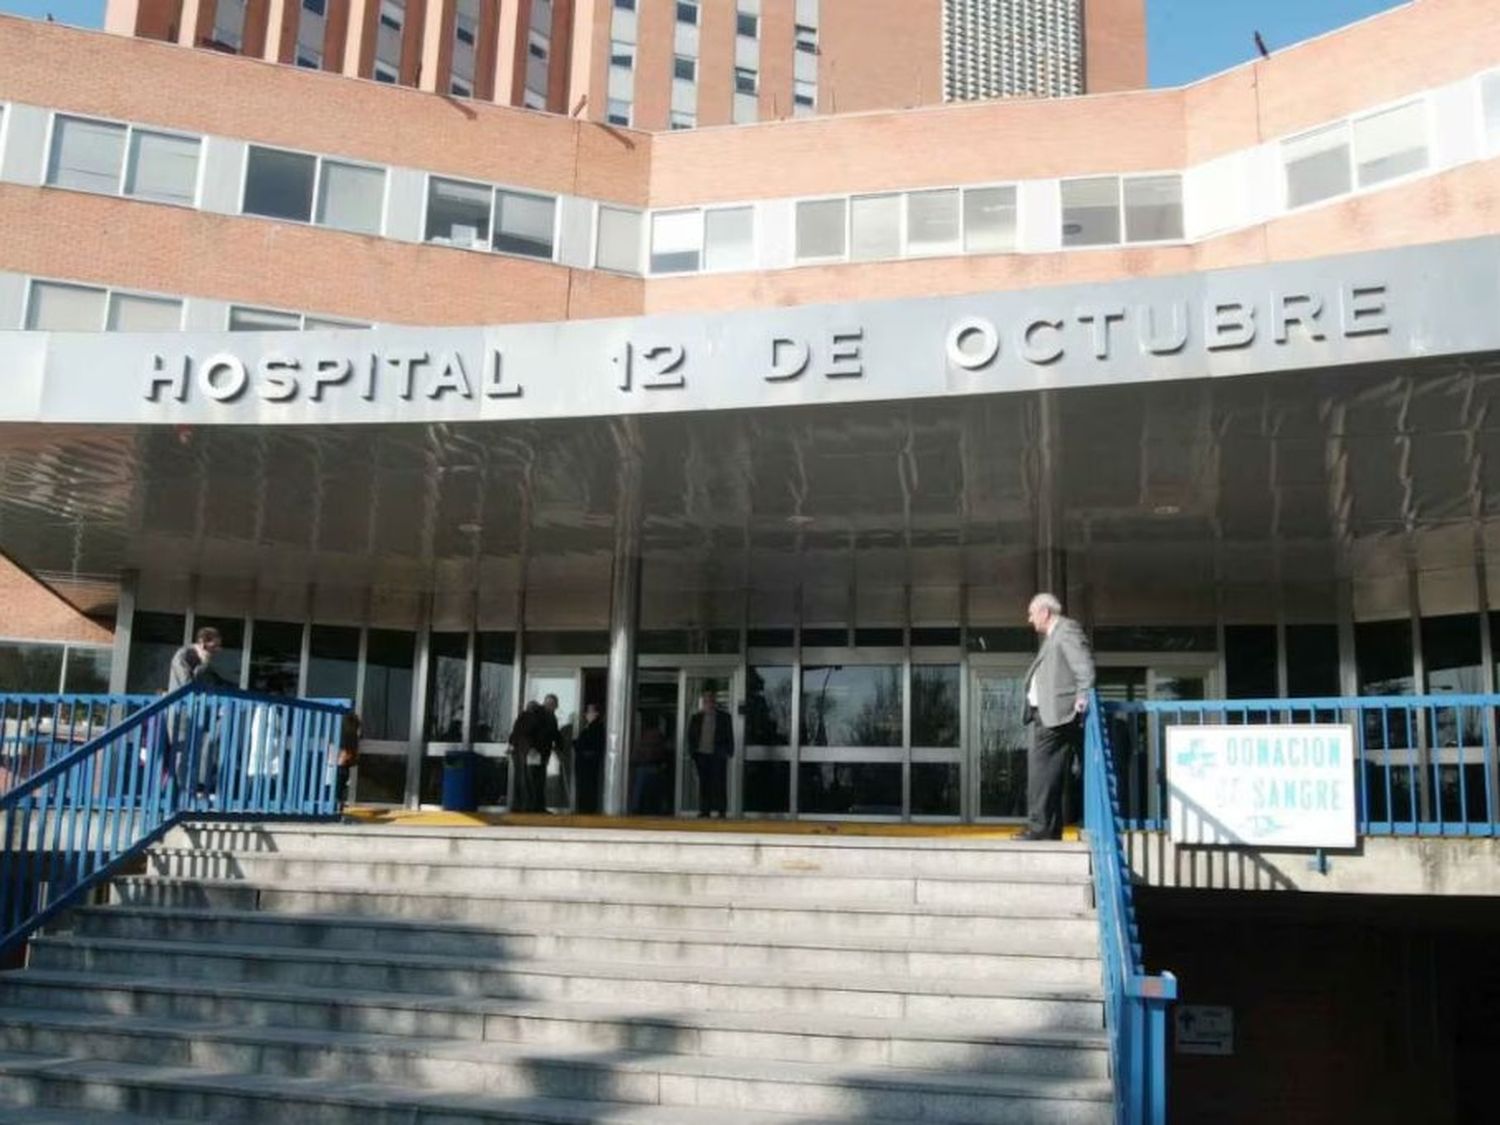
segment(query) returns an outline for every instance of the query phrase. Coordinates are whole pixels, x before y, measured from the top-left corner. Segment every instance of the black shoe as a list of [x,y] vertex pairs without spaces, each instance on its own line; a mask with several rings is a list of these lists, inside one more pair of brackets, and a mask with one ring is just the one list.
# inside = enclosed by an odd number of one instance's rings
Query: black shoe
[[1058,838],[1044,833],[1028,830],[1015,837],[1016,840],[1030,842],[1051,841]]

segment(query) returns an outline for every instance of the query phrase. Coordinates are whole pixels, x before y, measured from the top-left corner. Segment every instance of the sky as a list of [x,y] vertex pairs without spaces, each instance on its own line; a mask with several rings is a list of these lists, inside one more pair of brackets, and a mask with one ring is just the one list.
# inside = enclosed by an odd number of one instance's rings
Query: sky
[[[1179,85],[1228,68],[1254,57],[1253,33],[1259,29],[1269,49],[1275,50],[1398,5],[1398,0],[1146,0],[1151,86]],[[105,0],[0,0],[0,11],[42,18],[50,12],[58,22],[97,27],[101,25]],[[859,0],[823,0],[827,3],[855,3]]]

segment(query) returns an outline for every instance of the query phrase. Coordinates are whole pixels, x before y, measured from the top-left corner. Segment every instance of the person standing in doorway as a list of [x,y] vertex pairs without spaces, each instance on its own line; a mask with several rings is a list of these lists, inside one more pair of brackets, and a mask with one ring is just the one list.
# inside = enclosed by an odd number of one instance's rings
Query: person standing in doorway
[[689,720],[687,742],[698,773],[700,796],[700,817],[709,817],[716,813],[721,819],[727,816],[727,767],[734,750],[734,738],[731,718],[727,710],[718,707],[714,690],[707,690],[702,693],[699,710]]
[[1028,605],[1028,622],[1042,640],[1039,650],[1026,675],[1025,722],[1031,725],[1031,742],[1028,754],[1028,824],[1021,840],[1060,840],[1062,835],[1062,801],[1072,759],[1082,748],[1083,722],[1096,676],[1089,644],[1079,623],[1063,615],[1060,601],[1051,593],[1037,593]]
[[600,811],[599,804],[603,763],[605,751],[605,727],[598,705],[589,702],[584,709],[582,728],[573,741],[576,793],[576,812],[583,814],[596,814]]

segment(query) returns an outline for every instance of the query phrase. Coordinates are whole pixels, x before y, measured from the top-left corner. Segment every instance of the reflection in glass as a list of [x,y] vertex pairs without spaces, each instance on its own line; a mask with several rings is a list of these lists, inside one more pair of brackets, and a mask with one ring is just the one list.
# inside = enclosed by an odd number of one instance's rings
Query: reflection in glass
[[[1434,694],[1476,694],[1485,691],[1479,618],[1476,613],[1421,618],[1421,631],[1423,658],[1427,679],[1426,692]],[[1435,710],[1432,716],[1434,743],[1439,748],[1482,745],[1482,713],[1479,709],[1444,707]],[[1455,794],[1458,788],[1456,777],[1453,783]]]
[[354,800],[359,803],[400,804],[404,801],[406,770],[406,761],[404,757],[395,755],[363,753],[357,767]]
[[64,691],[84,693],[108,693],[113,651],[108,648],[69,646],[67,657]]
[[746,685],[745,714],[746,744],[757,746],[786,746],[790,744],[791,717],[793,688],[793,669],[788,666],[751,666],[748,670]]
[[1337,625],[1329,624],[1299,624],[1286,626],[1286,653],[1288,692],[1290,698],[1330,697],[1340,695],[1339,651]]
[[903,709],[902,669],[896,665],[828,666],[804,666],[802,673],[801,742],[805,745],[835,747],[898,747],[902,745]]
[[961,769],[958,763],[914,762],[911,766],[911,813],[915,816],[959,816],[961,811],[960,800]]
[[[514,634],[507,632],[481,632],[476,634],[473,730],[470,734],[474,743],[505,743],[510,727],[518,712],[512,700],[514,664]],[[483,793],[485,783],[481,775],[480,788]],[[504,764],[502,760],[500,770],[503,781]],[[503,799],[483,803],[503,803]]]
[[253,629],[249,681],[249,690],[278,695],[296,696],[301,658],[302,625],[295,623],[257,620]]
[[[631,763],[631,811],[638,814],[668,815],[672,813],[672,795],[677,766],[675,753],[678,706],[677,672],[667,670],[642,670],[638,675],[634,751]],[[684,810],[696,811],[698,806],[696,771],[689,765],[682,772]]]
[[902,811],[901,764],[895,763],[842,762],[799,762],[799,812],[806,814],[900,816]]
[[137,611],[131,620],[131,639],[126,687],[129,693],[150,693],[164,690],[168,682],[171,657],[184,642],[185,616],[176,614]]
[[960,743],[960,666],[955,665],[913,665],[911,679],[912,701],[912,728],[911,745],[918,747],[958,747]]
[[425,734],[427,741],[460,742],[464,736],[462,728],[468,641],[466,632],[435,632],[430,637]]
[[982,672],[976,675],[974,701],[979,761],[980,817],[1024,817],[1026,813],[1026,755],[1028,736],[1023,722],[1024,680],[1022,671],[1008,672]]
[[743,809],[748,814],[784,814],[790,812],[790,763],[786,761],[770,761],[760,760],[744,762],[743,787]]
[[406,631],[370,629],[368,634],[363,699],[363,737],[368,740],[405,740],[411,736],[411,702],[416,634]]
[[509,758],[503,754],[482,754],[476,758],[476,771],[475,780],[477,801],[482,806],[498,806],[507,804]]
[[[357,627],[313,625],[309,640],[309,659],[306,690],[308,699],[343,699],[352,702],[356,696],[360,631]],[[365,736],[373,738],[366,727]]]
[[8,642],[0,645],[0,691],[28,693],[54,694],[58,691],[63,673],[64,646],[50,643]]

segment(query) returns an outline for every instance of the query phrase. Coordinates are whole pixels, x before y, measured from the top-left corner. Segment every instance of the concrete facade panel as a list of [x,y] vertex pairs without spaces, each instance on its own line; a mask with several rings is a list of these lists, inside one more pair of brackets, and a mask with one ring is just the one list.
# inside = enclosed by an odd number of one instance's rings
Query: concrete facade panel
[[227,215],[239,215],[248,147],[245,143],[234,139],[210,136],[203,147],[200,175],[200,206],[204,211]]
[[23,327],[23,320],[27,280],[26,275],[0,270],[0,329],[18,329]]

